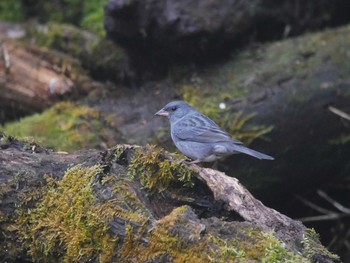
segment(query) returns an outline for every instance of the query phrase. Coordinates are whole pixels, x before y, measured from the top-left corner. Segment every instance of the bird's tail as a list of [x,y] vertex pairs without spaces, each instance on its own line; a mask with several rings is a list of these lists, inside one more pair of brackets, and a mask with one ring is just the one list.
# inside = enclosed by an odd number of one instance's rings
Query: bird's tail
[[274,160],[274,158],[270,156],[259,152],[248,148],[244,146],[240,145],[235,145],[232,147],[234,152],[237,152],[244,153],[251,156],[255,157],[261,160],[263,159],[270,160]]

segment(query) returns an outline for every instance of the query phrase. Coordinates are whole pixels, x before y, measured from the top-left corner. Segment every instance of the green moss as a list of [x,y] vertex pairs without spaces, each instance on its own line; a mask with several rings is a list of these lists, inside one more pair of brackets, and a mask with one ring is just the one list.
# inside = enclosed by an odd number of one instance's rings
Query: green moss
[[211,252],[209,256],[212,262],[224,263],[227,262],[240,262],[244,263],[249,262],[276,263],[280,262],[287,263],[310,263],[310,261],[298,255],[295,255],[287,250],[283,244],[270,233],[265,233],[258,230],[251,230],[243,234],[241,238],[229,239],[225,239],[217,237],[209,236],[209,240],[211,244]]
[[172,228],[180,225],[184,223],[182,217],[190,207],[184,206],[179,208],[174,209],[172,213],[162,219],[157,221],[157,225],[152,230],[148,238],[147,244],[141,242],[140,233],[135,235],[132,227],[128,227],[127,235],[120,254],[120,262],[152,262],[163,259],[168,259],[167,261],[178,263],[186,262],[201,263],[209,262],[205,253],[205,244],[189,242],[180,238],[173,233],[171,233]]
[[104,35],[104,7],[108,0],[99,0],[95,1],[82,1],[83,5],[83,14],[82,18],[80,22],[80,26],[83,28],[88,29],[99,34],[100,35]]
[[93,258],[99,258],[99,262],[109,262],[114,254],[116,242],[116,238],[111,236],[108,232],[108,222],[112,219],[116,212],[112,202],[107,202],[103,204],[98,204],[94,196],[92,185],[96,175],[102,171],[99,166],[95,166],[88,168],[82,168],[82,166],[77,166],[68,170],[62,180],[58,181],[54,179],[50,179],[43,198],[34,209],[23,212],[18,218],[17,223],[19,226],[19,234],[34,261],[41,262],[68,262],[87,261]]
[[245,263],[252,263],[256,262],[269,263],[310,263],[310,261],[302,256],[293,254],[286,249],[284,245],[271,234],[249,227],[240,228],[236,238],[227,238],[206,234],[201,227],[197,228],[201,225],[199,218],[191,218],[191,209],[187,206],[183,206],[173,210],[170,214],[157,221],[152,230],[146,237],[147,243],[141,241],[145,238],[145,233],[144,229],[136,233],[131,225],[127,226],[127,234],[119,253],[120,262],[147,262],[160,261],[164,260],[174,262],[200,262],[205,263],[209,262],[222,263],[230,262]]
[[[99,111],[96,109],[78,105],[70,102],[61,102],[40,114],[36,114],[32,116],[26,117],[16,122],[6,124],[6,125],[0,128],[9,134],[19,137],[33,137],[37,141],[48,147],[52,147],[58,150],[70,151],[90,147],[98,147],[102,140],[96,135],[107,133],[112,133],[105,122]],[[109,142],[107,140],[107,145],[115,144],[115,141]]]
[[[309,249],[315,246],[319,253],[325,254],[325,250],[318,250],[318,245],[313,243],[315,239],[312,233],[305,238],[304,246],[306,251],[303,256],[293,254],[286,250],[285,246],[270,233],[265,233],[258,229],[237,222],[236,227],[231,226],[230,234],[214,228],[217,233],[206,234],[203,222],[197,217],[189,206],[184,206],[174,209],[170,214],[155,222],[153,216],[140,200],[138,192],[133,188],[134,184],[127,177],[127,171],[121,171],[120,176],[109,175],[102,178],[102,184],[95,184],[97,175],[102,173],[103,168],[97,165],[86,169],[79,165],[68,170],[61,181],[47,176],[47,184],[35,200],[39,200],[34,208],[20,213],[15,225],[7,226],[18,232],[19,240],[35,262],[85,262],[91,260],[102,262],[110,262],[112,258],[122,262],[145,262],[160,261],[204,263],[209,262],[223,262],[304,263],[310,263],[309,259],[316,251]],[[125,229],[116,228],[121,235],[111,236],[109,229],[109,221],[115,221],[116,217],[122,219],[125,224]],[[111,152],[111,158],[120,161],[126,148],[120,146]],[[150,158],[158,159],[152,155],[160,155],[159,150],[151,149],[151,154],[143,153]],[[95,191],[95,187],[102,187],[104,191]],[[141,157],[139,152],[134,158]],[[97,201],[96,192],[100,195]],[[3,220],[8,220],[4,215]],[[109,193],[112,188],[113,194]],[[22,178],[23,174],[17,177]]]
[[54,22],[63,23],[67,23],[75,25],[94,32],[100,35],[104,35],[103,21],[104,17],[104,6],[108,0],[87,1],[77,0],[65,0],[51,1],[37,0],[39,1],[27,3],[23,2],[23,5],[26,12],[30,17],[26,17],[29,18],[36,17],[41,23]]
[[67,0],[49,1],[39,0],[35,2],[31,1],[9,0],[2,0],[0,3],[0,19],[5,21],[18,22],[27,19],[35,18],[42,23],[52,22],[67,23],[72,24],[96,33],[102,36],[105,34],[103,25],[104,17],[104,6],[109,0],[86,1],[78,0]]
[[157,149],[153,146],[148,145],[146,150],[138,149],[129,167],[129,176],[139,178],[143,186],[150,191],[159,193],[179,183],[188,187],[194,186],[191,180],[192,176],[192,172],[187,166],[182,164],[182,160],[179,160],[174,154],[166,153],[161,149]]
[[78,59],[81,63],[82,67],[87,70],[94,78],[118,80],[124,79],[125,75],[127,71],[128,59],[124,49],[102,36],[98,36],[69,24],[60,24],[51,22],[43,26],[38,26],[35,24],[28,24],[26,31],[27,31],[27,37],[31,43],[51,49],[57,50]]
[[339,256],[336,255],[328,251],[321,243],[319,239],[319,235],[316,233],[314,229],[306,229],[304,236],[303,242],[304,248],[303,255],[307,258],[311,260],[313,260],[314,255],[321,255],[326,256],[335,261],[339,261],[340,260]]
[[350,134],[342,134],[340,135],[335,138],[328,141],[331,144],[339,145],[343,145],[349,143],[350,141]]
[[114,192],[117,196],[114,198],[114,202],[120,209],[120,211],[123,211],[123,215],[119,213],[119,217],[143,224],[147,222],[149,218],[153,217],[149,210],[145,206],[140,200],[137,195],[136,191],[134,190],[130,184],[131,183],[126,181],[122,179],[117,179],[114,184],[115,185]]
[[[16,173],[5,175],[0,185],[0,206],[6,207],[8,208],[0,210],[0,224],[1,234],[0,245],[2,249],[0,256],[4,262],[16,262],[20,258],[26,258],[26,251],[18,237],[17,232],[19,228],[16,222],[18,216],[18,212],[25,204],[28,208],[34,203],[39,200],[42,196],[41,186],[37,174],[30,170],[21,170]],[[15,140],[11,139],[11,143]]]
[[93,32],[101,36],[104,36],[104,7],[108,0],[87,1],[77,0],[68,0],[48,1],[40,0],[33,2],[34,1],[6,0],[2,0],[0,3],[0,19],[5,21],[18,22],[27,19],[36,18],[39,22],[44,23],[51,22],[66,23],[75,25]]
[[0,143],[4,143],[11,142],[16,139],[14,137],[9,135],[2,131],[0,133]]
[[[110,155],[109,158],[110,158],[112,162],[117,162],[117,163],[121,162],[125,152],[126,152],[127,148],[127,146],[126,145],[122,145],[118,144],[109,150],[109,154],[110,154],[114,155],[111,157]],[[138,148],[137,146],[134,147]]]
[[69,54],[75,57],[80,57],[85,53],[89,53],[90,50],[88,48],[91,44],[91,42],[96,42],[98,38],[71,25],[67,24],[60,24],[51,22],[46,25],[41,27],[30,25],[27,30],[30,35],[31,41],[35,41],[36,44],[42,46],[55,49]]
[[3,0],[1,1],[0,2],[0,20],[8,21],[13,22],[17,22],[22,21],[23,17],[23,7],[21,1],[17,0]]
[[[95,63],[94,68],[115,68],[116,70],[114,74],[122,74],[127,70],[128,62],[128,57],[124,49],[114,43],[110,41],[105,39],[101,39],[100,41],[96,42],[91,42],[89,47],[91,51],[89,58],[88,56],[89,61],[85,63],[91,64]],[[124,76],[119,76],[120,79]]]

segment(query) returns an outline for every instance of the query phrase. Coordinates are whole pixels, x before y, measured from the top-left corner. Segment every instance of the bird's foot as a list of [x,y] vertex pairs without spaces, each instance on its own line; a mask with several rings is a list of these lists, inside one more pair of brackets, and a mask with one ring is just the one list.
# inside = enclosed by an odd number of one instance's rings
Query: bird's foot
[[215,170],[219,169],[218,168],[218,161],[216,160],[215,159],[214,163],[213,163],[211,168]]
[[197,160],[199,159],[195,160],[192,161],[186,163],[190,164],[196,164],[201,162],[201,160]]

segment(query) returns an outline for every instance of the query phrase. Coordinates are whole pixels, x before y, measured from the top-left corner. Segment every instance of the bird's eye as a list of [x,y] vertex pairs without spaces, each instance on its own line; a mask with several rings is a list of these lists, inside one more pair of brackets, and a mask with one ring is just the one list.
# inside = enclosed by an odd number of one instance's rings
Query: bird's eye
[[173,111],[174,111],[178,108],[175,106],[170,109]]

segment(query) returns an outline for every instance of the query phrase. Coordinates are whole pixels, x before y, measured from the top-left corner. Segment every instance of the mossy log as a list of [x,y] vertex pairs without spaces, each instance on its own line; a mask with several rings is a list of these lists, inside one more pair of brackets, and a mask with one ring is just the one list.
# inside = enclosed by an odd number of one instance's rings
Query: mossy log
[[0,198],[0,238],[1,248],[0,257],[6,261],[47,262],[200,262],[293,262],[339,262],[338,257],[330,253],[321,245],[315,232],[307,229],[299,222],[293,220],[265,206],[257,200],[234,178],[230,178],[218,171],[185,164],[176,156],[156,148],[125,145],[119,145],[105,152],[93,150],[77,152],[70,154],[48,150],[33,143],[17,141],[8,136],[1,135],[0,148],[0,181],[1,185]]
[[52,103],[52,98],[58,94],[62,95],[72,91],[73,83],[71,80],[55,70],[52,64],[52,57],[48,57],[48,54],[43,50],[38,49],[34,47],[21,47],[10,41],[2,41],[1,46],[1,61],[0,66],[2,89],[0,97],[2,105],[8,106],[13,105],[17,105],[23,108],[38,110],[45,108]]
[[43,25],[33,23],[20,27],[27,33],[23,39],[24,41],[33,43],[39,46],[62,52],[80,61],[82,66],[89,74],[93,79],[104,81],[111,81],[117,83],[131,82],[131,79],[135,78],[135,74],[129,64],[129,59],[123,48],[104,37],[71,25],[67,24],[50,23]]
[[0,22],[0,86],[1,90],[0,97],[0,123],[14,118],[43,110],[61,98],[70,95],[70,97],[79,98],[95,87],[103,87],[98,81],[112,81],[118,83],[128,83],[135,79],[135,74],[129,65],[128,58],[123,49],[104,37],[70,25],[53,23],[45,25],[30,23],[23,25]]
[[56,51],[52,51],[46,48],[33,45],[33,44],[13,39],[14,35],[19,36],[26,33],[21,29],[17,28],[10,30],[13,26],[0,27],[0,105],[2,116],[6,116],[8,120],[12,116],[27,114],[43,110],[64,96],[69,94],[77,96],[85,94],[92,89],[96,85],[82,68],[79,61],[74,58]]

